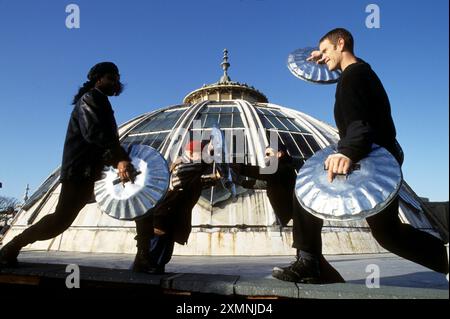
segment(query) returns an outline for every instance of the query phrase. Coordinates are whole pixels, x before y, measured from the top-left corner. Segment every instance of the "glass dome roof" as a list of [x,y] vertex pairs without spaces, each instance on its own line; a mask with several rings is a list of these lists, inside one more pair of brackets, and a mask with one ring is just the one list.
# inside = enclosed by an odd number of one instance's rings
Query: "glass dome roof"
[[[269,137],[271,133],[276,135],[279,141],[285,145],[289,154],[298,161],[303,161],[332,141],[315,129],[316,123],[311,123],[309,118],[304,117],[302,113],[273,104],[267,103],[253,103],[243,100],[213,101],[206,100],[192,105],[178,105],[156,111],[138,119],[121,137],[121,143],[126,145],[133,144],[142,144],[150,146],[161,152],[169,163],[175,158],[173,154],[181,154],[182,143],[180,143],[180,138],[184,141],[191,139],[194,133],[201,134],[202,139],[208,139],[212,127],[217,126],[223,131],[232,161],[264,167],[263,157],[265,148],[269,145]],[[225,190],[221,186],[217,186],[212,189],[206,190],[202,193],[202,199],[208,201],[213,206],[229,197]],[[239,136],[245,141],[243,148],[237,145],[236,140]],[[242,194],[247,191],[240,189],[238,193]],[[263,137],[260,132],[264,132]]]

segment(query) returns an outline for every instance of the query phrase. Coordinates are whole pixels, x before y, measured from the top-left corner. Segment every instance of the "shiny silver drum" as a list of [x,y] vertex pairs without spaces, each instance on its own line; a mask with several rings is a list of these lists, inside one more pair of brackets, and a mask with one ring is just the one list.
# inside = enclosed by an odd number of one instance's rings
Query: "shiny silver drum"
[[145,215],[160,202],[167,192],[170,176],[167,163],[160,153],[149,146],[143,145],[132,145],[130,155],[131,161],[137,172],[134,183],[128,182],[122,184],[118,178],[117,170],[111,167],[106,167],[104,171],[104,178],[96,182],[94,191],[96,199],[102,211],[112,217],[121,220],[135,220]]
[[296,180],[295,193],[298,200],[302,207],[310,213],[317,217],[325,220],[348,221],[366,218],[379,212],[389,205],[398,193],[402,183],[402,174],[400,166],[392,154],[385,149],[374,144],[371,153],[357,164],[357,168],[346,175],[337,175],[331,184],[327,178],[328,171],[324,169],[324,163],[329,155],[336,153],[336,145],[326,147],[307,160],[299,172]]
[[314,62],[307,61],[307,59],[311,54],[311,52],[319,49],[317,48],[308,47],[295,50],[288,57],[287,66],[291,73],[300,79],[306,81],[321,84],[329,84],[336,83],[339,79],[341,72],[339,71],[329,71],[329,70],[326,64],[318,64]]

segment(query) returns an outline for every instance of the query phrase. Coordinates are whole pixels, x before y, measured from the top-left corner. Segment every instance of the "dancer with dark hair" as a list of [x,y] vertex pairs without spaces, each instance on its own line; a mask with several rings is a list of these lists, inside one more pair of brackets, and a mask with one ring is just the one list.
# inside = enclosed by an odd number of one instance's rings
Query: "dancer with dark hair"
[[99,179],[104,165],[112,165],[119,170],[119,176],[122,182],[128,181],[132,175],[133,167],[127,154],[120,145],[115,118],[108,96],[116,96],[120,94],[123,88],[117,66],[110,62],[102,62],[92,67],[88,74],[88,81],[84,83],[75,96],[73,102],[74,106],[68,126],[64,147],[60,178],[61,184],[61,190],[55,212],[44,217],[39,221],[14,238],[0,250],[0,266],[18,266],[17,257],[23,247],[34,242],[50,239],[64,232],[72,223],[80,211],[93,197],[94,182]]

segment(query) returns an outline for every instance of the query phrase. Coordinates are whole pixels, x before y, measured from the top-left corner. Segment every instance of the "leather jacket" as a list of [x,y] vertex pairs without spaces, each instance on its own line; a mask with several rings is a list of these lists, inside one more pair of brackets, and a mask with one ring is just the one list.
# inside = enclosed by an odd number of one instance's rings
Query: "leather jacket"
[[92,89],[81,97],[76,104],[72,112],[68,126],[64,147],[60,180],[83,181],[90,180],[94,181],[100,178],[104,165],[111,165],[116,166],[119,161],[126,160],[130,160],[128,155],[120,145],[116,122],[112,108],[107,96],[96,89]]

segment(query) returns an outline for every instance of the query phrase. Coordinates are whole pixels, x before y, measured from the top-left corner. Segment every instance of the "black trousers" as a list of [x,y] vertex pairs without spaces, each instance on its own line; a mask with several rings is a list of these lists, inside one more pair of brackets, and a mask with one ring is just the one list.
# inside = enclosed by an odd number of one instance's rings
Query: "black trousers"
[[163,235],[154,235],[154,219],[152,215],[150,215],[135,221],[136,223],[136,237],[138,250],[141,250],[149,253],[150,262],[155,265],[160,266],[165,266],[171,259],[173,253],[174,247],[175,242],[171,233]]
[[64,181],[62,184],[60,196],[54,213],[45,216],[35,224],[28,228],[23,232],[14,238],[14,243],[22,247],[37,241],[45,240],[53,238],[62,233],[73,223],[79,212],[87,203],[92,198],[94,186],[94,181],[82,181],[78,182],[70,181]]
[[136,236],[135,238],[137,242],[137,245],[138,249],[145,251],[149,251],[150,247],[150,242],[153,237],[154,237],[153,216],[149,215],[134,221],[136,224]]
[[170,234],[163,235],[154,235],[150,241],[150,245],[149,249],[150,257],[152,264],[160,266],[165,266],[171,259],[173,254],[174,246],[175,242]]
[[[381,212],[366,219],[369,226],[374,237],[381,246],[387,250],[399,256],[441,273],[447,273],[448,269],[448,262],[446,250],[444,242],[430,234],[419,230],[408,224],[402,223],[398,215],[398,198],[396,198],[388,207]],[[321,232],[323,225],[323,220],[316,217],[309,213],[301,207],[294,195],[293,232],[293,247],[318,256],[322,255],[322,245]]]

